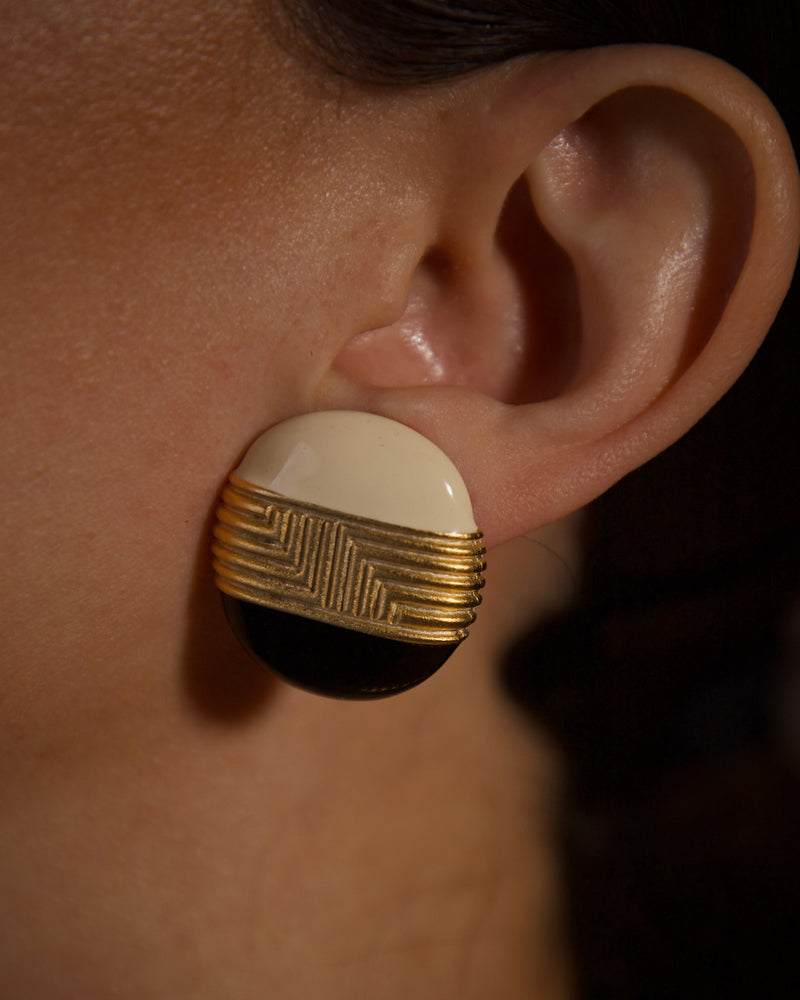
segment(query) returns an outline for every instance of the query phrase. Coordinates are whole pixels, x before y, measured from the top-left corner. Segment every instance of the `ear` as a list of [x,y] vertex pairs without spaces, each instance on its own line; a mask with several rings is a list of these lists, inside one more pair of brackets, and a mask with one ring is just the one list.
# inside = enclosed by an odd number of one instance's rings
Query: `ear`
[[798,240],[798,180],[791,146],[774,107],[752,83],[727,65],[698,52],[666,47],[635,46],[598,49],[528,60],[478,76],[446,95],[451,118],[437,141],[440,169],[430,181],[425,250],[404,273],[404,313],[386,328],[355,331],[334,362],[325,403],[368,409],[407,423],[440,445],[458,465],[472,494],[479,523],[492,544],[534,529],[585,504],[690,428],[738,377],[768,330],[791,280]]

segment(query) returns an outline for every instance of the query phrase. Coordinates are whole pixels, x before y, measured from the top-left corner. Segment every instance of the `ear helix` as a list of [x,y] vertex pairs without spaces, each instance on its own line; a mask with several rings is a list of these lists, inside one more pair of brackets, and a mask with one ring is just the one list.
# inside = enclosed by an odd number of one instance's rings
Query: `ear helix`
[[448,457],[419,433],[386,418],[358,412],[335,411],[297,416],[266,431],[255,441],[225,487],[214,530],[214,570],[229,622],[239,639],[255,658],[293,684],[319,694],[358,699],[382,697],[415,686],[435,672],[467,635],[483,587],[484,549],[464,481]]

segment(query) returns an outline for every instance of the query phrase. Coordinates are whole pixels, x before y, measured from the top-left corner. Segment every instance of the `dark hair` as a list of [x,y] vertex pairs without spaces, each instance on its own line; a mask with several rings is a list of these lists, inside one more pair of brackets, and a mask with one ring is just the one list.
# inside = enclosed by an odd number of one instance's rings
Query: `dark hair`
[[524,54],[622,43],[653,43],[685,45],[715,53],[750,74],[753,57],[764,62],[767,73],[774,60],[768,58],[777,38],[797,37],[800,14],[792,0],[767,0],[763,3],[705,0],[701,3],[676,0],[285,0],[284,9],[302,37],[312,44],[316,57],[335,71],[365,83],[384,85],[420,84],[450,79]]
[[[321,4],[311,0],[298,0],[290,6],[295,20],[331,68],[362,81],[381,84],[423,83],[450,78],[530,52],[593,46],[608,42],[610,30],[620,40],[654,40],[656,28],[625,3],[568,1],[561,3],[532,3],[521,0],[464,0],[460,2],[429,0],[327,0]],[[669,3],[658,3],[660,21],[666,17],[672,34],[677,30]]]
[[[573,933],[583,993],[594,1000],[660,1000],[791,995],[800,983],[800,775],[778,742],[775,706],[782,680],[789,673],[800,686],[800,654],[788,652],[785,637],[800,578],[800,465],[796,419],[800,345],[796,289],[754,363],[733,390],[697,428],[665,454],[631,475],[592,506],[587,531],[586,571],[578,605],[560,620],[548,624],[510,657],[504,679],[511,694],[549,728],[565,749],[571,778],[569,807],[564,812],[565,854],[572,897]],[[800,48],[800,7],[792,0],[685,0],[293,0],[286,9],[318,60],[334,71],[367,85],[413,86],[451,79],[526,53],[630,42],[672,43],[703,49],[734,64],[767,90],[794,135],[798,135],[797,77],[792,58]]]

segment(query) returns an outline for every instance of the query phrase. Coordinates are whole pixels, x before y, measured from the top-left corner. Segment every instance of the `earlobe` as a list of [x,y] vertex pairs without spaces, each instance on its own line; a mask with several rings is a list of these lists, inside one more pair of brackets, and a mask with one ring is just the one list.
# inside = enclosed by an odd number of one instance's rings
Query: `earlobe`
[[473,495],[477,515],[490,543],[531,530],[584,504],[684,433],[736,379],[766,333],[791,279],[798,238],[798,185],[791,145],[773,108],[757,88],[730,67],[700,53],[668,48],[634,47],[570,53],[563,62],[523,65],[475,111],[464,110],[464,130],[482,130],[484,155],[474,156],[473,188],[453,197],[442,177],[431,202],[441,239],[429,249],[409,282],[409,309],[395,324],[377,331],[357,331],[334,364],[341,394],[335,405],[366,407],[408,424],[434,440],[456,461]]

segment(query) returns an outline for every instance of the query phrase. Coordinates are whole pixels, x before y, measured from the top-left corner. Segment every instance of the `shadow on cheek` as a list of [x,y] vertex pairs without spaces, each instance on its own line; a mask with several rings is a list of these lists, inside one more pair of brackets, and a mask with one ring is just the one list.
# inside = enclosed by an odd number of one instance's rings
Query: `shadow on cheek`
[[193,584],[189,609],[183,664],[183,688],[192,710],[210,720],[223,724],[234,725],[245,721],[263,709],[279,687],[279,682],[244,651],[227,623],[220,594],[214,583],[211,565],[211,529],[215,513],[212,509],[207,520],[196,555]]

